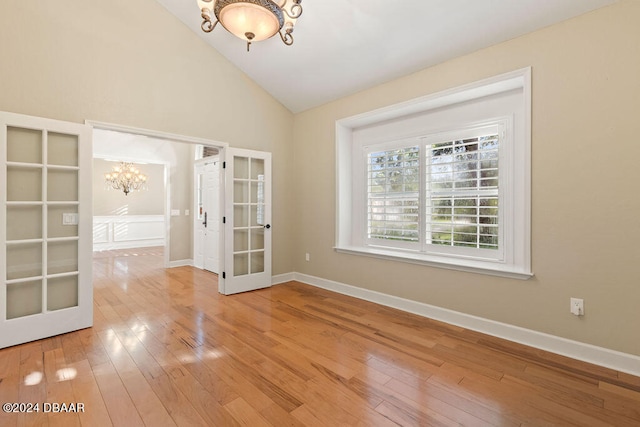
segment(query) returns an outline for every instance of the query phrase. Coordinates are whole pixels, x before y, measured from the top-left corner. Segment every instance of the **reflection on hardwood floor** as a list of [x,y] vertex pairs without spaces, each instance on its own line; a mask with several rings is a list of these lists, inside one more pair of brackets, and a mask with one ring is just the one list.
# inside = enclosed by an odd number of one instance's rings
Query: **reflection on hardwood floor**
[[[93,328],[0,350],[0,402],[41,403],[40,413],[0,414],[0,425],[167,426],[236,426],[323,426],[468,425],[475,426],[566,425],[589,426],[595,425],[640,426],[640,378],[580,362],[295,282],[225,298],[217,293],[217,275],[188,267],[163,270],[161,247],[136,250],[100,252],[94,256],[95,320]],[[84,403],[84,413],[43,413],[42,402]]]

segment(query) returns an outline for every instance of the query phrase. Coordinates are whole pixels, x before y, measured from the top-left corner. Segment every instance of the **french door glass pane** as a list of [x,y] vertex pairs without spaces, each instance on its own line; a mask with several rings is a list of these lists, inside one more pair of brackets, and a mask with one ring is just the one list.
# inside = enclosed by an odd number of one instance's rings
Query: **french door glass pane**
[[249,159],[245,157],[239,157],[235,156],[234,159],[234,178],[239,179],[248,179],[250,175],[249,174]]
[[74,272],[78,270],[78,242],[74,240],[75,241],[51,242],[48,243],[47,258],[47,274],[56,274],[61,273]]
[[252,274],[264,272],[264,251],[260,251],[256,252],[251,252],[251,272]]
[[262,249],[264,249],[264,235],[265,231],[263,227],[259,228],[255,228],[251,230],[251,250]]
[[240,276],[248,274],[249,270],[249,257],[248,253],[241,253],[237,254],[234,254],[234,276]]
[[33,281],[10,284],[7,285],[6,315],[7,319],[12,319],[35,314],[42,313],[42,280],[35,280]]
[[75,135],[70,135],[50,132],[48,135],[48,164],[51,165],[78,166],[78,137]]
[[263,210],[260,205],[255,205],[251,206],[251,226],[254,227],[258,226],[262,226],[264,221],[263,214]]
[[47,224],[48,222],[47,233],[49,238],[72,237],[78,236],[78,225],[63,225],[63,220],[64,214],[73,214],[78,215],[78,205],[67,205],[63,206],[57,205],[49,205],[47,208]]
[[249,248],[249,237],[248,228],[243,230],[234,230],[234,252],[238,252],[247,251]]
[[7,201],[42,201],[42,168],[18,167],[9,166],[7,169],[7,181],[6,185],[7,193]]
[[42,238],[42,206],[37,205],[33,206],[8,206],[6,210],[7,219],[6,230],[8,241],[17,240],[38,239]]
[[234,203],[249,203],[250,199],[249,198],[249,182],[241,181],[234,181]]
[[248,227],[249,223],[249,206],[237,205],[234,208],[234,227]]
[[12,127],[7,127],[7,161],[12,162],[33,163],[38,164],[42,164],[42,131]]
[[252,158],[251,161],[251,180],[255,180],[259,179],[260,176],[264,176],[265,172],[264,165],[264,161],[265,160],[261,159]]
[[42,243],[24,243],[7,245],[6,254],[6,279],[9,280],[33,277],[42,276]]
[[257,203],[260,201],[264,202],[263,189],[263,182],[252,181],[251,184],[251,197],[250,202],[253,203]]
[[50,201],[78,201],[78,170],[65,170],[49,169],[47,176],[47,199]]
[[51,311],[78,306],[78,276],[68,276],[66,277],[60,277],[47,280],[47,310]]

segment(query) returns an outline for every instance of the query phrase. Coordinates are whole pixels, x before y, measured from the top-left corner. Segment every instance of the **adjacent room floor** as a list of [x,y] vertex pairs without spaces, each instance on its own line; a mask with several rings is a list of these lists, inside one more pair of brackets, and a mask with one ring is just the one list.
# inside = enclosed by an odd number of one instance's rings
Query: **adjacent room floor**
[[[253,292],[225,297],[217,293],[217,275],[189,267],[163,269],[161,248],[97,252],[94,257],[95,321],[93,328],[0,350],[0,402],[40,403],[39,413],[0,413],[0,425],[167,426],[232,426],[237,425],[306,426],[383,426],[470,425],[474,426],[567,425],[639,426],[640,422],[640,378],[598,367],[295,282]],[[44,403],[75,404],[75,412],[57,413],[44,411]]]

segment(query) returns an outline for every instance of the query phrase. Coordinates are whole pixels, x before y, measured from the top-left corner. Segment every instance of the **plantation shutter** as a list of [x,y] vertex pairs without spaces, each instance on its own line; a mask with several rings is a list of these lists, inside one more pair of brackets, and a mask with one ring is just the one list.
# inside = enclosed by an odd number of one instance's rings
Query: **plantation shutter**
[[392,245],[418,243],[420,239],[419,223],[420,187],[420,150],[418,145],[388,150],[371,152],[367,156],[367,238],[373,244],[388,244]]
[[426,188],[425,201],[425,244],[430,245],[437,245],[499,250],[499,134],[497,126],[488,126],[480,129],[469,130],[451,138],[426,138],[425,155]]

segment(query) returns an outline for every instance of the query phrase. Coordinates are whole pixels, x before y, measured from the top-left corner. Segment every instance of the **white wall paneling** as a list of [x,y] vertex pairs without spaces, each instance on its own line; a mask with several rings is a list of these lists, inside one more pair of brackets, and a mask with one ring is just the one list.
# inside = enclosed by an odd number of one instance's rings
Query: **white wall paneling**
[[94,251],[104,250],[134,248],[138,247],[165,246],[165,219],[164,215],[130,215],[128,216],[94,216],[93,227]]

